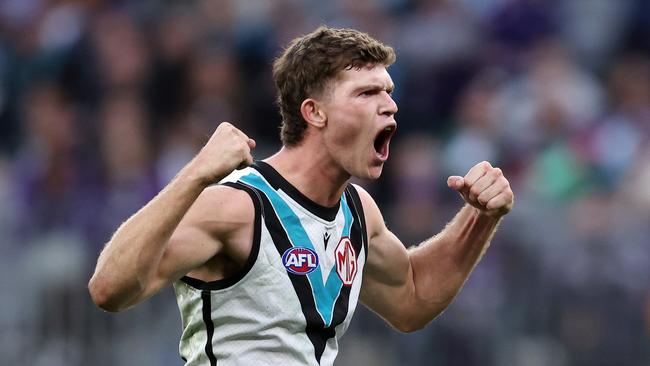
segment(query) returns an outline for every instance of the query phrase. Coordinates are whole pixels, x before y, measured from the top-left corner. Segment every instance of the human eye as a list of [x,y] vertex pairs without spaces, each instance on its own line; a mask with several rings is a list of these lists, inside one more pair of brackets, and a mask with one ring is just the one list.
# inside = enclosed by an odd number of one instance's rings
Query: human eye
[[379,92],[375,89],[365,89],[367,90],[362,90],[359,94],[359,96],[366,97],[372,96],[378,93]]

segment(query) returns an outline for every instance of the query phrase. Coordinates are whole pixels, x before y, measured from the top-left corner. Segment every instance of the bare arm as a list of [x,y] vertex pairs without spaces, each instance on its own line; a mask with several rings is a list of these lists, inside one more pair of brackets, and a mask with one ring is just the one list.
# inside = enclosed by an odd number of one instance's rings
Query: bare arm
[[484,162],[472,168],[465,177],[450,177],[448,181],[450,188],[457,190],[467,203],[443,231],[414,248],[407,250],[396,236],[387,229],[379,210],[370,196],[362,190],[361,197],[366,215],[370,246],[361,295],[362,302],[399,330],[407,332],[420,329],[442,312],[452,301],[486,250],[500,220],[512,207],[513,195],[508,182],[499,170]]
[[[203,225],[197,223],[190,217],[186,219],[188,223],[170,240],[181,222],[207,186],[225,176],[239,165],[252,163],[250,151],[255,145],[254,141],[228,123],[222,123],[196,157],[182,169],[172,181],[153,199],[119,227],[100,255],[95,271],[89,283],[89,291],[94,302],[107,311],[119,311],[140,301],[159,290],[165,284],[204,263],[221,250],[222,243]],[[199,201],[193,210],[199,212],[203,210]]]

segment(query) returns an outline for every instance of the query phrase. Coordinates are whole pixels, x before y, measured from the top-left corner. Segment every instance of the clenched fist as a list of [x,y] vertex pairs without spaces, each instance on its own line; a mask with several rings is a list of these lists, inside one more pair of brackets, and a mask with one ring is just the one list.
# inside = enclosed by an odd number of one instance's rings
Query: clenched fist
[[450,176],[447,181],[448,186],[457,191],[467,203],[480,210],[485,214],[489,216],[498,217],[507,214],[512,208],[514,200],[514,195],[507,180],[500,169],[492,166],[489,162],[484,161],[473,166],[464,177],[458,176]]
[[251,151],[255,148],[256,144],[254,140],[228,122],[222,122],[191,163],[194,173],[206,184],[214,183],[224,177],[237,168],[242,168],[249,165],[253,162]]

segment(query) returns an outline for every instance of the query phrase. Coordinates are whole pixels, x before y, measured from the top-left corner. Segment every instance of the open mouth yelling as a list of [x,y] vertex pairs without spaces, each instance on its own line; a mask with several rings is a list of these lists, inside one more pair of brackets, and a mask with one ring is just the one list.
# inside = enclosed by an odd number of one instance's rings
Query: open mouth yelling
[[390,141],[396,130],[396,125],[390,125],[385,127],[380,131],[378,133],[374,141],[374,148],[376,153],[380,160],[384,161],[388,158],[389,152],[389,145]]

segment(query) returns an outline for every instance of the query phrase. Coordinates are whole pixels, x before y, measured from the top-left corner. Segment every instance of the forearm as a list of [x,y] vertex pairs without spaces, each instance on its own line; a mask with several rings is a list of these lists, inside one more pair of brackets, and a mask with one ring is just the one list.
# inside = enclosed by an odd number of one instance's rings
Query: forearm
[[492,167],[488,162],[481,162],[473,167],[465,176],[450,176],[447,181],[448,186],[459,193],[466,204],[442,232],[414,248],[406,250],[399,239],[386,228],[381,213],[372,199],[364,190],[361,196],[368,226],[370,247],[361,295],[364,303],[397,329],[406,332],[421,329],[445,309],[457,294],[488,247],[501,218],[513,208],[514,195],[500,169]]
[[413,275],[414,302],[421,310],[424,322],[428,322],[440,313],[449,305],[461,288],[476,265],[480,260],[488,247],[491,239],[501,219],[481,214],[479,210],[466,204],[441,233],[429,239],[417,247],[408,251]]
[[95,272],[89,283],[89,290],[94,301],[103,308],[115,311],[129,305],[142,293],[157,270],[166,245],[174,231],[187,211],[205,187],[204,182],[196,177],[188,165],[157,196],[120,226],[99,256]]

